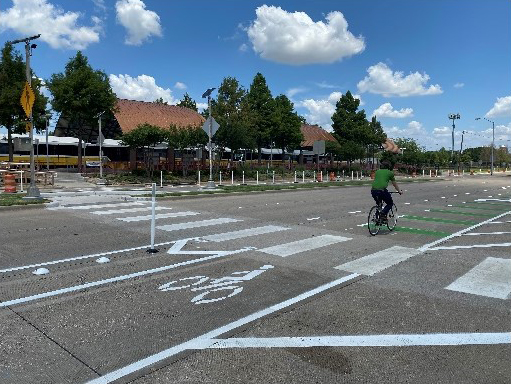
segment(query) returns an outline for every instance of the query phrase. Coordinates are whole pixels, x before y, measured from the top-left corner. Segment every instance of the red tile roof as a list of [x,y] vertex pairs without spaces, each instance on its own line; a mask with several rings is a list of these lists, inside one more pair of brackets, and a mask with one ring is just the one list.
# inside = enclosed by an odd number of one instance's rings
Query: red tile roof
[[302,124],[301,129],[304,139],[301,144],[302,147],[312,147],[315,140],[319,140],[332,141],[336,141],[332,134],[326,131],[318,125],[314,125]]
[[115,117],[120,126],[123,133],[133,130],[137,125],[147,123],[158,126],[162,128],[167,128],[172,124],[181,127],[190,126],[201,126],[205,120],[200,114],[190,109],[173,105],[168,105],[159,103],[138,101],[122,99],[118,99],[116,106],[116,112],[114,112]]

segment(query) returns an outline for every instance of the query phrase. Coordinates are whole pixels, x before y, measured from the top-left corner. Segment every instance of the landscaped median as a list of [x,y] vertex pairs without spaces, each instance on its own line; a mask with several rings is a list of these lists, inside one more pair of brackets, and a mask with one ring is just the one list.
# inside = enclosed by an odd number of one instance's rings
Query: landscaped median
[[23,206],[27,205],[42,204],[49,201],[45,199],[28,199],[26,200],[22,198],[27,195],[24,193],[18,193],[14,194],[8,193],[0,193],[0,207],[5,206],[14,206],[18,205]]
[[[292,183],[286,184],[258,184],[236,185],[217,185],[214,190],[209,190],[205,189],[197,191],[179,192],[157,193],[156,198],[169,197],[189,196],[194,195],[207,195],[233,193],[259,192],[268,191],[292,190],[318,188],[335,187],[339,187],[371,185],[372,180],[353,180],[355,181],[331,182]],[[398,183],[425,182],[430,182],[439,181],[439,179],[400,179]],[[145,198],[151,194],[144,194]]]

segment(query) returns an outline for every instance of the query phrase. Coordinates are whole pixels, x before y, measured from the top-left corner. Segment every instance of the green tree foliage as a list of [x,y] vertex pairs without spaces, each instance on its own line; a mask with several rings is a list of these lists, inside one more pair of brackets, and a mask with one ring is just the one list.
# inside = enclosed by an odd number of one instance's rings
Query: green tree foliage
[[[12,133],[22,134],[26,132],[26,125],[27,117],[21,105],[20,101],[26,79],[26,67],[23,58],[19,52],[15,51],[13,47],[10,43],[6,43],[2,49],[0,61],[0,125],[4,126],[7,130],[8,142],[9,161],[13,161]],[[35,95],[35,99],[32,111],[35,131],[40,131],[45,128],[45,123],[46,107],[48,100],[41,92],[42,85],[41,80],[34,76],[32,71],[31,87]]]
[[246,92],[239,84],[238,80],[233,77],[225,77],[219,88],[216,100],[212,100],[212,114],[218,122],[220,126],[214,137],[214,142],[223,147],[227,147],[231,149],[231,163],[236,151],[242,149],[252,149],[254,146],[254,139],[247,120],[247,112],[245,100]]
[[[273,139],[274,139],[276,147],[282,149],[283,153],[299,148],[301,143],[303,140],[303,135],[300,128],[302,123],[299,116],[294,111],[294,106],[287,96],[283,95],[278,95],[274,101],[273,124],[270,134]],[[282,161],[284,161],[284,156],[282,156]]]
[[96,125],[96,116],[101,112],[114,110],[116,101],[116,97],[111,88],[108,77],[103,71],[93,69],[88,62],[88,58],[78,51],[75,57],[71,58],[66,65],[64,73],[53,74],[47,83],[48,87],[53,95],[52,106],[55,111],[60,112],[69,120],[69,124],[73,129],[72,134],[79,139],[78,156],[80,166],[81,164],[81,145],[83,139],[91,139],[86,134],[84,130],[85,126],[92,126]]
[[251,129],[254,133],[255,140],[258,151],[258,163],[261,164],[262,147],[274,139],[270,137],[270,134],[273,122],[274,101],[265,79],[261,73],[257,73],[254,78],[246,97],[247,103],[247,110],[250,111],[248,122]]
[[188,108],[198,112],[198,109],[196,103],[188,94],[189,93],[185,93],[183,97],[177,105],[178,106]]
[[[180,127],[172,125],[165,131],[165,139],[170,147],[180,150],[182,154],[189,148],[204,147],[208,142],[208,137],[201,127],[194,126]],[[182,160],[182,166],[183,176],[186,176],[186,170],[184,162]]]
[[162,97],[159,98],[154,101],[154,103],[159,104],[168,105],[168,102],[164,101]]
[[372,133],[368,122],[364,110],[358,111],[360,100],[353,97],[350,91],[347,91],[336,104],[336,110],[332,116],[332,127],[336,138],[339,142],[343,150],[341,150],[343,159],[351,162],[355,160],[364,157],[365,149],[367,145],[373,144],[375,137]]
[[144,124],[140,124],[134,129],[122,135],[121,140],[122,144],[135,149],[143,149],[143,156],[146,169],[150,171],[151,178],[154,170],[154,163],[153,159],[154,155],[154,146],[155,146],[165,141],[167,137],[166,131],[159,127],[145,123]]
[[479,162],[480,159],[481,161],[481,153],[483,149],[483,147],[477,147],[475,148],[467,148],[463,150],[464,155],[465,154],[469,154],[473,162]]
[[402,150],[402,154],[399,156],[398,160],[400,163],[412,166],[415,168],[419,168],[423,165],[425,161],[424,152],[425,152],[424,148],[420,147],[414,139],[408,138],[399,138],[394,140],[395,144]]
[[371,157],[373,157],[372,166],[374,170],[374,163],[375,153],[381,148],[383,143],[386,141],[387,137],[380,122],[376,118],[376,116],[373,116],[369,125],[369,129],[372,137],[371,139],[371,143],[368,144],[368,148],[370,152]]

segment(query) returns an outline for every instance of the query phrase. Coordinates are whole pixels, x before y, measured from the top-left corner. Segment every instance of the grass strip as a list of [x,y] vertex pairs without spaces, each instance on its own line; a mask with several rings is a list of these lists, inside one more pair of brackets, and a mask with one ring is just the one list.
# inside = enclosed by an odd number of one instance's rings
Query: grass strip
[[428,217],[412,215],[402,215],[404,216],[400,216],[400,219],[410,220],[414,220],[430,222],[434,222],[450,224],[469,225],[474,225],[478,223],[477,221],[465,220],[460,220],[448,219],[440,218]]
[[[240,185],[217,185],[217,190],[205,191],[178,192],[158,193],[155,198],[179,196],[202,195],[220,194],[242,192],[258,192],[267,191],[290,190],[318,188],[335,187],[358,186],[367,186],[372,184],[372,180],[357,180],[352,181],[332,182],[322,182],[279,184]],[[421,182],[427,182],[431,180],[399,180],[400,183]],[[138,196],[149,197],[152,195],[150,194],[136,195]]]
[[[462,208],[480,210],[486,210],[491,211],[502,212],[503,210],[502,208],[492,207],[494,208],[490,207],[474,206],[472,205],[473,203],[469,204],[459,205],[453,205],[452,207]],[[511,205],[510,207],[507,208],[511,208]]]
[[410,233],[417,234],[426,235],[440,237],[445,237],[451,235],[451,233],[447,232],[429,230],[414,228],[408,227],[396,226],[393,231]]
[[434,209],[434,208],[429,210],[430,212],[434,212],[450,214],[461,215],[479,217],[491,217],[495,216],[494,214],[482,213],[475,213],[465,212],[457,210],[441,209]]
[[23,205],[42,204],[48,201],[48,200],[43,199],[35,200],[25,200],[22,198],[26,196],[26,193],[21,194],[21,193],[12,194],[2,193],[0,195],[0,206],[6,206]]
[[511,209],[511,203],[509,204],[498,203],[486,202],[479,202],[475,201],[474,204],[486,205],[495,206],[505,207],[509,209],[510,207]]

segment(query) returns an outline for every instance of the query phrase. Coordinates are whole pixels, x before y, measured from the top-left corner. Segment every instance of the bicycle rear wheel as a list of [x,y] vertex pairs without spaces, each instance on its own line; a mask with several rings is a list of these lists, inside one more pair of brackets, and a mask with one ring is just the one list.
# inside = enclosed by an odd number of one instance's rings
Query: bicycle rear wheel
[[381,226],[379,217],[379,207],[377,206],[373,206],[370,211],[368,217],[368,228],[370,235],[375,236],[379,231]]
[[397,212],[397,208],[395,204],[394,204],[388,213],[387,218],[387,226],[389,230],[390,231],[394,230],[394,229],[397,224],[397,218],[398,220]]

